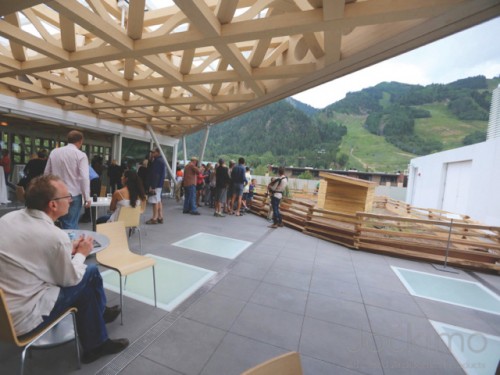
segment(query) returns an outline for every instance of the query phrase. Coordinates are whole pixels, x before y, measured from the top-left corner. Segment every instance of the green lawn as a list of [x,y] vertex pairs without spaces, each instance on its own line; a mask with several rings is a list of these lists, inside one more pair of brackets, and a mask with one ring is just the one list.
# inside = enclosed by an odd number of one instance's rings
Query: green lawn
[[417,119],[415,122],[415,133],[423,138],[428,139],[438,140],[442,142],[444,146],[443,150],[451,149],[463,146],[462,141],[465,136],[478,130],[486,131],[487,127],[487,122],[481,121],[463,121],[452,117],[445,104],[431,104],[420,106],[420,108],[430,111],[432,116],[431,118]]
[[405,152],[386,142],[384,138],[379,136],[373,135],[363,128],[363,124],[365,120],[365,116],[357,116],[340,114],[336,114],[335,119],[347,127],[347,134],[344,138],[340,147],[341,151],[349,156],[348,166],[363,171],[368,170],[378,172],[393,172],[406,169],[411,158],[416,156]]

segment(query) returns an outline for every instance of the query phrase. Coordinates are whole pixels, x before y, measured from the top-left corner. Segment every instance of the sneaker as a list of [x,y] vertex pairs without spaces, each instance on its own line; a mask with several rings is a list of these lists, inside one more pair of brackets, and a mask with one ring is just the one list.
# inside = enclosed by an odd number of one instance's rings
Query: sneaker
[[278,226],[279,227],[284,227],[284,224],[283,223],[279,223]]
[[118,353],[124,350],[129,344],[129,339],[117,339],[113,340],[109,339],[98,347],[94,349],[88,351],[83,354],[82,359],[82,363],[87,364],[95,361],[103,356]]
[[189,211],[183,211],[183,214],[189,214]]
[[214,212],[213,216],[216,217],[220,216],[219,215],[219,213],[215,212]]
[[268,227],[268,228],[272,228],[273,229],[278,228],[278,224],[273,224],[269,226]]
[[106,305],[103,315],[104,322],[107,324],[113,322],[120,315],[121,311],[121,309],[119,305],[114,305],[116,306],[108,307]]
[[192,215],[199,215],[201,214],[197,211],[194,211],[189,213]]

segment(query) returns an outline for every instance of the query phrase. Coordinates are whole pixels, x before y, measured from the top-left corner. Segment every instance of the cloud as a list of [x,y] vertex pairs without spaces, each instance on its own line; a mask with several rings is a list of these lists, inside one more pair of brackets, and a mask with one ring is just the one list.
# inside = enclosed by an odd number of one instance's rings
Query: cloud
[[317,108],[323,108],[345,97],[346,93],[358,91],[385,81],[392,81],[411,84],[427,85],[433,83],[447,83],[472,76],[483,75],[489,78],[500,76],[500,17],[490,21],[479,25],[404,54],[385,61],[293,96],[296,99]]

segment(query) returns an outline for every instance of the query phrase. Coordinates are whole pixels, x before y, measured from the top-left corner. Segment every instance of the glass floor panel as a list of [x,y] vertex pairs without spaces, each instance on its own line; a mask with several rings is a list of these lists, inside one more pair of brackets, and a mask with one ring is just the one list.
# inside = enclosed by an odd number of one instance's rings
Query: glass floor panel
[[393,270],[407,289],[412,295],[438,301],[473,309],[490,313],[500,315],[500,298],[493,292],[479,283],[443,276],[391,266]]
[[173,245],[196,251],[230,259],[234,259],[253,243],[251,242],[200,232],[194,235],[174,243]]
[[[156,259],[155,271],[157,296],[157,306],[167,311],[172,311],[178,305],[186,299],[214,275],[216,272],[191,265],[149,254],[146,254],[146,256]],[[154,293],[151,267],[127,276],[126,288],[124,288],[124,295],[137,300],[154,306]],[[101,273],[104,283],[105,288],[119,294],[119,274],[112,270],[107,270]]]
[[491,375],[495,374],[500,358],[500,337],[487,334],[480,332],[435,321],[430,320],[430,322],[445,344],[449,349],[465,372],[469,375]]

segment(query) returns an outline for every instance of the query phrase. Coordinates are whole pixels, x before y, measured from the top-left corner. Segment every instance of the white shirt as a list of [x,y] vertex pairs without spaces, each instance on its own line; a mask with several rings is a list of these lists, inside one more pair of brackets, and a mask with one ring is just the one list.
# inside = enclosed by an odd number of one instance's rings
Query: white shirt
[[84,202],[90,200],[90,191],[89,170],[88,159],[86,154],[78,149],[74,144],[68,144],[68,145],[52,150],[49,156],[44,174],[53,174],[59,176],[66,185],[71,195],[76,196],[82,194]]
[[55,226],[51,218],[43,211],[27,209],[23,209],[9,213],[0,218],[0,288],[4,290],[9,310],[12,316],[15,329],[17,335],[26,334],[35,328],[43,321],[42,316],[49,315],[54,306],[60,291],[60,287],[74,286],[80,282],[86,270],[85,256],[78,253],[71,257],[72,244],[67,234]]

